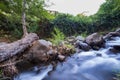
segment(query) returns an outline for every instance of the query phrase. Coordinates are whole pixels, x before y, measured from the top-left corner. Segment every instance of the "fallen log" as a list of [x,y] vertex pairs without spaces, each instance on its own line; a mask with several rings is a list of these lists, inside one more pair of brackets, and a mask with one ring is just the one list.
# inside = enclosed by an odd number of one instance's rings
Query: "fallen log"
[[38,40],[38,36],[34,33],[31,33],[27,35],[23,38],[19,40],[12,43],[1,45],[0,46],[0,62],[1,62],[14,56],[21,53],[31,45],[32,43],[33,42],[37,40]]

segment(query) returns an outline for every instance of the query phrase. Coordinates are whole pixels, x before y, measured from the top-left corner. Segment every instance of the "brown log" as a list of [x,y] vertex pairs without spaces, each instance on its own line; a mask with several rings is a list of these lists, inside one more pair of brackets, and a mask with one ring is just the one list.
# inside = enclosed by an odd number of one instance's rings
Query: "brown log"
[[23,38],[19,40],[12,43],[7,44],[3,45],[0,45],[0,62],[1,62],[14,56],[21,53],[22,52],[29,47],[32,43],[33,42],[36,40],[38,40],[38,36],[34,33],[31,33],[27,35]]

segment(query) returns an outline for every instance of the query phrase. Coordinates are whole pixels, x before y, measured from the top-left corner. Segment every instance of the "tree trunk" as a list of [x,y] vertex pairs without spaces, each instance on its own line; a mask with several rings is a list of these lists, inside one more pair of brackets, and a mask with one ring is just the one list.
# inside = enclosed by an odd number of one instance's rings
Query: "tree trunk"
[[31,33],[27,35],[23,38],[22,39],[9,44],[1,45],[0,46],[0,62],[1,62],[14,56],[15,55],[19,54],[29,47],[32,43],[33,41],[38,40],[38,36],[36,34],[32,33]]
[[26,1],[27,0],[23,0],[23,10],[22,15],[22,19],[23,31],[23,37],[28,34],[26,26],[26,21],[25,19],[26,17],[25,11],[26,7],[25,9]]

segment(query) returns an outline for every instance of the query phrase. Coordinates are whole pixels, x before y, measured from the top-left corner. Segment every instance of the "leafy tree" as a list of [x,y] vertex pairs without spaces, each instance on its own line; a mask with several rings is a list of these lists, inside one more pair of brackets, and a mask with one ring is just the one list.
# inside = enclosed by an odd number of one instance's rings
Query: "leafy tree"
[[5,30],[10,31],[12,32],[14,29],[14,34],[17,30],[17,33],[22,33],[22,26],[21,28],[22,24],[21,19],[22,17],[21,16],[25,6],[26,20],[26,25],[29,29],[29,31],[31,31],[30,29],[34,30],[31,28],[38,27],[39,27],[39,22],[46,18],[50,18],[51,16],[44,8],[45,5],[46,7],[45,0],[26,0],[26,5],[25,3],[24,8],[22,4],[23,4],[23,0],[3,0],[1,1],[0,2],[0,24],[1,22],[0,28]]
[[22,15],[22,19],[23,31],[23,35],[24,33],[23,37],[24,36],[28,34],[26,26],[26,19],[25,21],[26,16],[25,12],[26,6],[25,8],[26,2],[26,0],[23,0],[23,10]]
[[92,16],[96,16],[97,20],[96,23],[100,23],[96,26],[98,26],[100,30],[110,29],[116,27],[120,26],[120,7],[119,3],[120,5],[120,0],[106,0],[106,2],[102,4],[100,8],[96,14]]
[[59,29],[63,32],[65,33],[63,34],[69,35],[69,36],[76,32],[74,28],[76,27],[76,26],[73,19],[71,18],[75,18],[71,15],[67,14],[60,14],[54,19],[53,24],[54,26],[58,26]]
[[[26,7],[25,11],[27,15],[26,16],[26,25],[28,29],[29,32],[37,32],[41,37],[41,34],[43,38],[43,36],[47,36],[48,37],[50,33],[54,30],[54,27],[56,27],[62,31],[66,36],[70,36],[76,34],[80,34],[84,33],[89,34],[94,32],[111,30],[120,26],[120,0],[106,0],[100,7],[100,8],[97,13],[91,16],[86,16],[83,14],[78,14],[77,16],[73,16],[73,15],[57,13],[57,15],[53,15],[47,12],[44,8],[45,5],[46,7],[45,0],[26,0],[26,4],[25,7]],[[0,0],[0,28],[9,31],[13,31],[14,29],[14,33],[20,34],[22,30],[21,15],[23,9],[22,4],[22,0]]]

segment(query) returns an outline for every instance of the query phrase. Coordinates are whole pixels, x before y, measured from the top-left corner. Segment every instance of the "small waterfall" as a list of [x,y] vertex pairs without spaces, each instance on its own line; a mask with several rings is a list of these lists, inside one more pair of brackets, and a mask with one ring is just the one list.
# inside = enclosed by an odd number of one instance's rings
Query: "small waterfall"
[[27,71],[20,74],[16,77],[15,78],[14,80],[46,80],[114,80],[115,74],[117,74],[118,71],[120,71],[120,51],[115,54],[109,50],[115,46],[120,46],[120,37],[114,37],[110,40],[106,40],[105,48],[101,48],[101,49],[97,51],[93,50],[86,52],[77,53],[72,56],[67,58],[63,63],[59,63],[53,70],[53,67],[51,65],[46,67],[39,68],[35,68],[31,71]]
[[[16,80],[27,80],[25,79],[30,80],[42,80],[48,73],[48,72],[52,70],[52,65],[49,66],[40,68],[34,67],[32,71],[24,72],[20,74],[15,78],[13,79]],[[40,71],[39,72],[39,70],[40,70]]]

